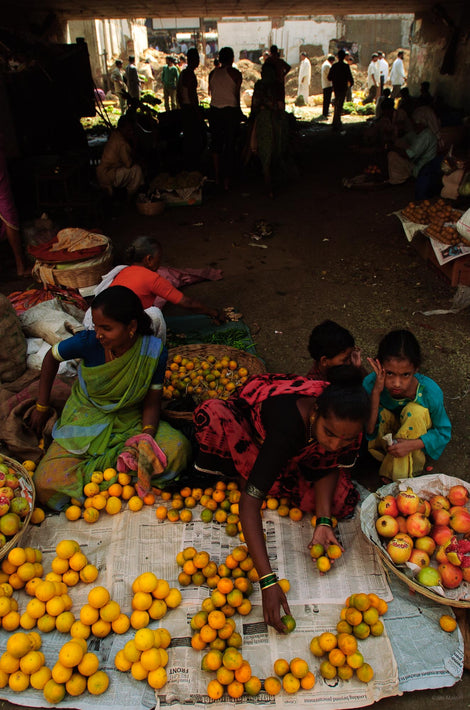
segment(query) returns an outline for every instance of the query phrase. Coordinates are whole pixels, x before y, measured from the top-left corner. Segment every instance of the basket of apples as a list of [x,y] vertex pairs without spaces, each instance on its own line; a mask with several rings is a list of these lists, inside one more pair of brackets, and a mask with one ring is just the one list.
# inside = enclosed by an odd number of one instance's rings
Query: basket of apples
[[35,488],[31,477],[26,469],[15,460],[5,455],[0,455],[0,559],[6,556],[11,549],[17,546],[20,539],[28,526],[35,503]]
[[363,533],[375,547],[384,563],[412,589],[440,603],[463,608],[470,608],[470,484],[460,479],[439,474],[391,483],[381,488],[365,500],[361,509],[361,525]]

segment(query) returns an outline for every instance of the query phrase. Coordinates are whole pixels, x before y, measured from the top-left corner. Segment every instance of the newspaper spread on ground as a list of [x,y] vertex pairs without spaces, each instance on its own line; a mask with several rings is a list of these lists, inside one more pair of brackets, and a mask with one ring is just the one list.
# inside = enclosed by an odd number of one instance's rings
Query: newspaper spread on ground
[[402,210],[391,213],[397,216],[401,223],[403,227],[408,242],[411,242],[416,234],[419,232],[424,232],[428,225],[416,223],[403,216]]
[[[401,490],[405,490],[409,486],[421,497],[429,499],[432,495],[439,494],[445,495],[453,485],[463,485],[470,493],[470,484],[460,479],[442,474],[434,474],[388,484],[369,496],[363,503],[361,509],[361,524],[364,534],[389,558],[391,565],[392,562],[376,530],[375,523],[377,516],[377,503],[380,498],[390,494],[395,495]],[[433,592],[448,599],[470,601],[470,583],[464,581],[455,589],[446,589],[440,586],[432,587]],[[419,570],[418,565],[407,564],[398,566],[399,570],[413,579]],[[431,566],[435,562],[431,560]]]
[[460,257],[470,255],[470,246],[466,246],[462,244],[456,244],[449,245],[426,235],[430,240],[433,250],[440,265],[446,264]]
[[[146,710],[155,707],[216,704],[225,707],[229,704],[304,708],[314,706],[321,710],[363,707],[385,697],[401,694],[402,690],[449,686],[455,684],[463,671],[458,661],[458,654],[463,655],[462,639],[453,634],[443,634],[437,625],[410,603],[408,616],[391,600],[385,620],[386,634],[360,641],[360,649],[375,671],[374,679],[367,685],[354,678],[350,681],[325,681],[319,674],[320,661],[309,652],[311,637],[326,630],[334,631],[345,599],[353,591],[373,592],[390,601],[392,597],[385,573],[377,554],[361,533],[359,515],[338,525],[338,534],[347,551],[322,578],[313,567],[307,546],[313,532],[308,519],[295,523],[271,511],[266,513],[264,521],[270,555],[279,576],[289,578],[291,585],[288,600],[298,628],[285,638],[263,623],[259,589],[252,596],[253,609],[249,616],[235,616],[237,630],[243,637],[242,653],[252,665],[253,673],[262,679],[273,674],[273,663],[276,658],[304,657],[316,677],[315,688],[288,696],[283,691],[274,698],[263,693],[253,698],[244,695],[238,700],[211,701],[206,692],[207,683],[215,676],[199,669],[203,652],[192,650],[189,621],[209,592],[206,587],[187,587],[182,590],[183,603],[159,621],[151,622],[151,627],[166,627],[172,635],[167,668],[168,682],[157,694],[143,681],[138,681],[114,668],[114,656],[134,634],[134,630],[100,639],[90,637],[88,647],[100,658],[100,667],[110,675],[110,687],[99,699],[86,693],[76,698],[66,697],[59,706],[87,710],[99,704],[101,710]],[[63,539],[76,539],[87,556],[99,569],[99,577],[93,585],[79,584],[69,590],[74,603],[72,610],[77,617],[91,587],[99,584],[106,587],[125,613],[131,613],[131,583],[137,575],[150,570],[176,587],[179,569],[175,561],[176,554],[190,543],[199,550],[205,549],[218,564],[239,541],[227,536],[222,525],[195,521],[185,524],[158,521],[151,506],[138,513],[125,511],[115,516],[102,516],[96,524],[89,525],[82,520],[71,523],[62,515],[52,515],[39,527],[32,526],[22,539],[22,544],[42,548],[45,572],[49,571],[57,543]],[[43,693],[31,689],[17,694],[7,688],[0,691],[0,697],[30,707],[45,707]],[[42,635],[46,663],[51,667],[57,659],[58,650],[70,636],[55,632]],[[15,592],[20,612],[24,611],[28,597],[22,591]],[[438,644],[443,651],[442,658],[429,658],[429,649]],[[414,676],[410,677],[407,648],[412,648]],[[5,649],[7,634],[0,630],[0,652]],[[427,638],[421,649],[414,646],[417,637]],[[419,599],[419,609],[427,608],[428,599]],[[404,671],[404,687],[399,686],[400,668]],[[427,672],[432,672],[431,680],[419,681]],[[396,660],[392,649],[396,642],[399,653]]]

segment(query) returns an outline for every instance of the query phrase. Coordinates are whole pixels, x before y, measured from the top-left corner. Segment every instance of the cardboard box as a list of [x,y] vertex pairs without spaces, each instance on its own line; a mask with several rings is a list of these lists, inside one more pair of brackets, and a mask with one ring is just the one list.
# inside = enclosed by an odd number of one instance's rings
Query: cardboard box
[[446,264],[440,265],[430,242],[429,238],[422,234],[416,234],[411,243],[418,253],[425,259],[426,263],[434,269],[440,277],[447,281],[451,287],[462,285],[470,286],[470,256],[461,256]]

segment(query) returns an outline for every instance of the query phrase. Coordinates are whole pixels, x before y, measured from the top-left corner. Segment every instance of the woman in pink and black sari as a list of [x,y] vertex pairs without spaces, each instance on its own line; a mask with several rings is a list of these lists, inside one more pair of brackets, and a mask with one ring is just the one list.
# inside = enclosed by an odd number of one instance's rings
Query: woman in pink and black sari
[[363,394],[361,372],[353,366],[342,366],[329,371],[330,382],[316,381],[300,376],[270,374],[252,377],[228,400],[207,400],[196,409],[194,416],[196,435],[200,449],[196,464],[196,470],[228,476],[240,476],[245,480],[240,502],[240,518],[245,538],[260,579],[265,621],[282,633],[286,630],[280,618],[280,605],[289,614],[287,601],[272,572],[264,538],[260,510],[267,493],[278,496],[288,495],[303,511],[316,512],[317,525],[309,546],[319,543],[325,546],[338,543],[334,534],[331,516],[344,517],[352,514],[359,497],[353,485],[349,470],[355,463],[370,408],[369,397]]
[[27,275],[27,270],[25,266],[20,236],[19,221],[11,190],[8,172],[3,135],[0,132],[0,240],[6,237],[10,245],[15,259],[16,270],[18,276],[23,276]]

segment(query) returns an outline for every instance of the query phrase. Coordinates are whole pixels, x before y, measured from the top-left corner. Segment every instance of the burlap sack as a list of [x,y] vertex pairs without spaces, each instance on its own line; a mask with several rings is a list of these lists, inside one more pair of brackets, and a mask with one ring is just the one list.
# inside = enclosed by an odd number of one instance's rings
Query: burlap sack
[[22,331],[20,322],[8,298],[0,293],[0,382],[11,382],[19,378],[26,371],[26,341]]

